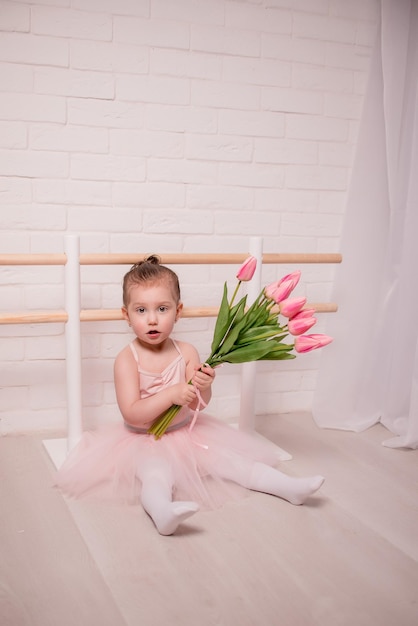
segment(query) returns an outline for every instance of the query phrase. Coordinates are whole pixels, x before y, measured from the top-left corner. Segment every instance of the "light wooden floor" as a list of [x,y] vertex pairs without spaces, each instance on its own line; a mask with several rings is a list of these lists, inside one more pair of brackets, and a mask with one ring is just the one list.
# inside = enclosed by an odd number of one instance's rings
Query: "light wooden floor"
[[418,622],[418,451],[390,450],[380,444],[389,435],[380,425],[360,434],[318,429],[308,414],[258,418],[257,429],[293,454],[293,460],[281,463],[281,470],[293,475],[322,473],[327,479],[319,494],[300,508],[264,494],[254,493],[217,511],[196,513],[173,537],[160,537],[140,507],[121,507],[89,502],[66,502],[52,486],[52,466],[39,436],[0,437],[0,626],[376,626],[416,626]]

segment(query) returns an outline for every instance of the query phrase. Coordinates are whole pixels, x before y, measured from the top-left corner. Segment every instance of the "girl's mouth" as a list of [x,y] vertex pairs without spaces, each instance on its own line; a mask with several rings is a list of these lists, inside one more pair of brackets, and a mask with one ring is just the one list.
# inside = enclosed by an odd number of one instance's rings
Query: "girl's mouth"
[[160,334],[159,331],[155,330],[149,330],[147,334],[151,336],[155,336]]

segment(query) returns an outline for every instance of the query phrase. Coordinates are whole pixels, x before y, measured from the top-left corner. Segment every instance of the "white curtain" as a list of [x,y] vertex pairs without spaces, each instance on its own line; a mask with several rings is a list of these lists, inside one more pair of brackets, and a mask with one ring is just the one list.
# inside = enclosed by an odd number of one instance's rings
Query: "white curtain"
[[418,0],[381,0],[380,27],[373,56],[346,210],[341,249],[343,260],[337,271],[333,296],[340,309],[327,323],[326,332],[334,337],[334,342],[322,351],[319,378],[313,409],[314,418],[318,426],[360,431],[380,421],[393,435],[383,445],[395,448],[418,448],[418,102],[417,97],[418,75]]

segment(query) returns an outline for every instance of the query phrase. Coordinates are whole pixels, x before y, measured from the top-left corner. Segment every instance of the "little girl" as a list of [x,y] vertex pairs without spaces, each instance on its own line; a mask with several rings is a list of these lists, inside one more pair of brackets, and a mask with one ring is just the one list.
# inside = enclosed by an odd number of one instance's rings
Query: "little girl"
[[[150,256],[145,261],[135,264],[125,276],[123,283],[123,315],[135,334],[135,339],[119,353],[115,361],[114,372],[116,395],[123,423],[100,428],[93,433],[85,433],[58,473],[57,484],[65,494],[78,497],[91,493],[121,497],[130,501],[139,499],[161,535],[172,535],[179,525],[203,506],[213,508],[236,494],[235,485],[277,496],[299,506],[322,485],[324,478],[320,475],[304,478],[290,477],[273,468],[277,460],[274,446],[268,441],[238,430],[215,418],[197,411],[209,402],[215,370],[205,364],[201,364],[196,350],[192,345],[171,338],[172,330],[182,311],[178,277],[172,270],[160,264],[158,257]],[[174,403],[182,407],[164,435],[158,440],[147,432],[153,421]]]

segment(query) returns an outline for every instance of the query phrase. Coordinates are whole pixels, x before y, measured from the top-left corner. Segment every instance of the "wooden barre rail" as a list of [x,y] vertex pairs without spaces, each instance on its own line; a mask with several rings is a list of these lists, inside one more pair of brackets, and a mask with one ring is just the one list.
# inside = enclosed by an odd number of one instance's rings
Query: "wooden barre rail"
[[[167,265],[186,264],[202,265],[207,264],[240,264],[248,257],[248,253],[163,253],[159,255],[162,263]],[[263,253],[262,258],[262,264],[306,264],[310,263],[329,264],[341,263],[343,255],[336,253]],[[45,311],[9,312],[0,313],[0,325],[11,324],[29,324],[63,322],[68,322],[68,313],[64,310],[49,310]],[[26,265],[47,266],[66,265],[68,260],[66,253],[50,254],[0,254],[0,266],[22,266]],[[131,265],[143,259],[146,255],[135,253],[93,253],[89,254],[79,254],[78,259],[80,265]],[[123,319],[119,309],[102,310],[98,309],[80,310],[80,321],[110,321]],[[209,317],[217,317],[218,307],[185,307],[182,316],[186,318]],[[333,303],[310,304],[308,308],[313,308],[318,312],[337,312],[337,305]]]
[[[168,265],[187,264],[240,264],[248,257],[248,253],[233,253],[229,254],[221,253],[167,253],[158,255],[163,263]],[[262,258],[262,264],[278,264],[341,263],[343,255],[336,253],[263,253]],[[0,254],[0,266],[41,265],[67,265],[67,254]],[[79,259],[80,265],[107,265],[122,264],[131,265],[143,259],[147,254],[127,253],[109,253],[105,254],[97,253],[93,254],[80,254]]]
[[[68,313],[64,310],[52,310],[48,311],[12,312],[0,313],[0,325],[15,324],[61,323],[66,323],[68,320]],[[80,312],[80,321],[119,321],[124,319],[120,309],[82,309]],[[184,307],[181,318],[217,317],[218,312],[218,307]],[[319,313],[330,313],[338,311],[336,303],[308,303],[305,308],[312,308]]]

